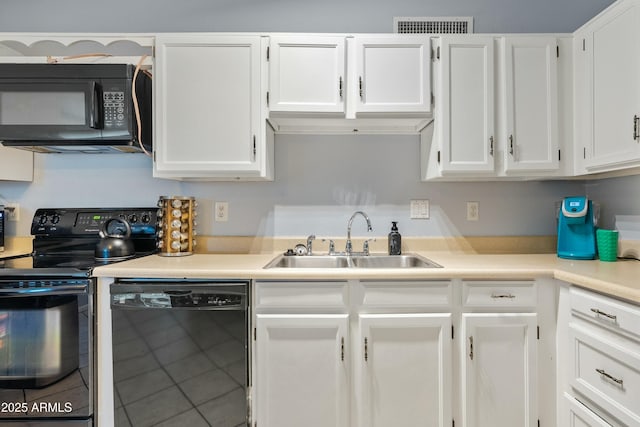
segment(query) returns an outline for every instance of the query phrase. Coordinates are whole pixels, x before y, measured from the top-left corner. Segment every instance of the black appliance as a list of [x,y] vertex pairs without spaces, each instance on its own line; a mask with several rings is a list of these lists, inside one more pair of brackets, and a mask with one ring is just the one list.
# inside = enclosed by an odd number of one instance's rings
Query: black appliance
[[111,298],[113,372],[114,382],[114,427],[164,425],[198,425],[239,427],[249,425],[249,347],[248,281],[235,280],[161,279],[135,278],[119,279],[110,286]]
[[0,406],[0,424],[52,427],[62,422],[69,425],[94,426],[95,373],[94,336],[95,279],[91,278],[93,267],[107,263],[109,259],[96,259],[94,250],[100,239],[99,232],[104,224],[113,218],[126,219],[131,225],[131,238],[134,244],[136,257],[155,252],[156,208],[75,208],[37,209],[32,222],[33,252],[29,255],[0,259]]
[[[151,78],[130,64],[60,64],[6,63],[0,65],[0,140],[4,146],[19,148],[42,153],[126,153],[143,151],[140,146],[151,152],[152,130],[151,102],[152,90]],[[141,126],[137,126],[135,103],[138,107]],[[135,100],[132,94],[135,73]]]

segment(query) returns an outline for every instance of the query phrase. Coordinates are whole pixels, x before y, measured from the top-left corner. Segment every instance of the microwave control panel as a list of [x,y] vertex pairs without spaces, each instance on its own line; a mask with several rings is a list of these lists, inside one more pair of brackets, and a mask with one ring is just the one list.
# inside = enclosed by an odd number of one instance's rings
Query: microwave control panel
[[103,96],[104,126],[108,128],[113,127],[119,128],[126,127],[125,117],[125,93],[122,91],[104,91]]

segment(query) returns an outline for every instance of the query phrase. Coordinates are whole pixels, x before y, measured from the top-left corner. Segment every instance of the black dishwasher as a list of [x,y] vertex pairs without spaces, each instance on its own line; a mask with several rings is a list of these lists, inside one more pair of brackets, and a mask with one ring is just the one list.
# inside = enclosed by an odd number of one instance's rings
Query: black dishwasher
[[249,356],[249,344],[248,281],[121,279],[110,285],[111,298],[115,418],[115,426],[192,425],[207,425],[219,427],[246,426],[248,422]]

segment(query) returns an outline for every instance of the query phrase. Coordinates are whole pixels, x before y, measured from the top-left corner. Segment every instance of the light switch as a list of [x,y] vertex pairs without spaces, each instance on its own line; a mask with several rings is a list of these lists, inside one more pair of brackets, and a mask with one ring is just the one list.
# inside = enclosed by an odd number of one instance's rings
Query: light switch
[[429,200],[420,199],[418,200],[411,200],[410,205],[410,219],[430,219],[429,206]]

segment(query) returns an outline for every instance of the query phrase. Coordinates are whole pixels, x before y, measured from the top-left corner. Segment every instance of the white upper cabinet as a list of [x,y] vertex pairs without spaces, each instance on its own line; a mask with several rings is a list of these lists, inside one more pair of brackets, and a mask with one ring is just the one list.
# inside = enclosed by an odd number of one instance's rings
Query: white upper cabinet
[[439,48],[439,56],[436,60],[437,71],[436,82],[437,87],[436,98],[434,142],[429,169],[429,174],[446,175],[451,173],[476,174],[494,173],[495,140],[494,39],[490,37],[474,36],[448,36],[442,37]]
[[558,126],[557,43],[556,38],[540,37],[527,37],[509,36],[504,39],[504,100],[506,115],[506,146],[504,152],[504,170],[508,174],[514,171],[535,171],[556,170],[559,166]]
[[344,113],[345,109],[344,101],[346,90],[345,71],[345,36],[276,35],[270,37],[269,58],[269,108],[271,112],[290,112],[294,111]]
[[273,137],[266,124],[266,49],[267,39],[256,35],[216,35],[171,34],[157,36],[154,75],[154,114],[155,148],[154,176],[164,178],[195,179],[249,179],[256,180],[272,178]]
[[33,153],[28,151],[12,148],[4,147],[0,147],[0,181],[33,181],[33,173],[34,169],[33,164]]
[[336,117],[355,119],[360,113],[404,113],[425,115],[431,111],[430,37],[426,36],[402,35],[321,35],[287,34],[271,36],[269,52],[269,110],[278,117],[286,117],[288,113],[340,113]]
[[558,105],[558,43],[555,37],[515,36],[500,37],[469,35],[443,36],[435,42],[437,51],[434,78],[436,108],[434,112],[435,121],[432,136],[424,134],[422,138],[422,179],[473,179],[478,178],[556,176],[560,174],[560,161]]
[[581,157],[587,172],[600,172],[636,166],[640,163],[640,81],[637,77],[640,73],[640,6],[634,1],[619,1],[578,31],[576,58],[586,56],[581,68],[576,67],[576,81],[587,81],[584,88],[587,92],[586,96],[576,93],[587,105],[583,107],[581,113],[586,120],[576,123],[577,127],[589,127],[581,132],[586,138],[576,140],[576,155]]
[[354,48],[355,71],[352,75],[351,94],[354,101],[356,113],[383,112],[406,112],[427,113],[431,111],[430,61],[430,38],[426,36],[395,35],[386,37],[380,36],[355,36],[353,40]]

